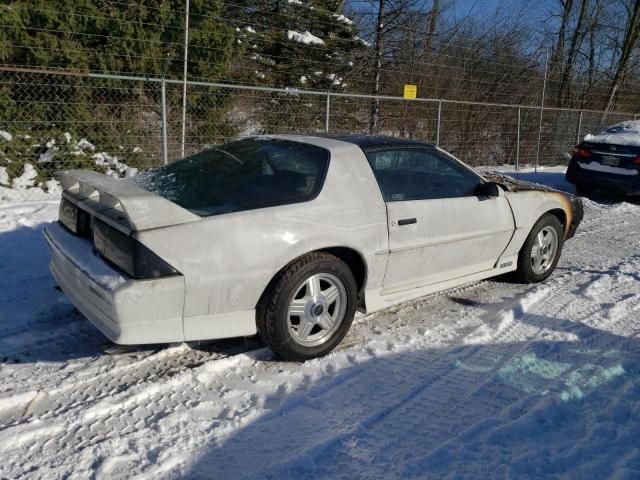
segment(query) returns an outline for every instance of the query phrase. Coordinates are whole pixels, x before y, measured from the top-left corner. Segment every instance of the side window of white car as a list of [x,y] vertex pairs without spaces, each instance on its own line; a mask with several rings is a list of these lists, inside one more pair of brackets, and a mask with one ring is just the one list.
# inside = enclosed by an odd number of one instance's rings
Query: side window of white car
[[377,180],[385,201],[398,201],[445,198],[452,198],[473,195],[476,188],[482,181],[479,177],[456,162],[440,154],[434,150],[413,148],[368,151],[366,155]]

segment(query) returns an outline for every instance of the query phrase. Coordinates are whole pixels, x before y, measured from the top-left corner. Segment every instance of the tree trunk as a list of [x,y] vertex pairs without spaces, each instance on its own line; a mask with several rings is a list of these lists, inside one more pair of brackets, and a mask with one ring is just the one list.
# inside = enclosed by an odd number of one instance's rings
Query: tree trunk
[[629,60],[640,36],[640,0],[635,0],[632,10],[629,13],[629,20],[626,28],[619,61],[615,74],[608,93],[608,98],[601,121],[604,122],[606,115],[612,107],[617,93],[624,82],[627,68]]
[[437,26],[438,19],[440,12],[440,5],[439,0],[433,0],[433,5],[429,17],[429,21],[427,30],[426,34],[425,43],[424,49],[425,57],[429,56],[431,52],[433,40]]
[[566,33],[570,19],[571,13],[573,6],[573,0],[560,0],[563,10],[560,27],[558,32],[558,36],[554,50],[551,58],[550,73],[553,73],[557,67],[562,65],[564,54],[564,48]]
[[379,0],[379,8],[376,29],[375,48],[375,61],[373,81],[373,87],[372,94],[377,97],[372,99],[370,121],[369,130],[371,134],[377,133],[379,126],[379,120],[380,102],[378,97],[380,90],[380,78],[382,66],[383,48],[384,34],[383,36],[385,15],[385,0]]
[[583,26],[585,19],[589,0],[581,0],[580,11],[576,26],[570,41],[570,45],[566,62],[564,66],[557,94],[557,100],[558,106],[562,107],[565,99],[570,92],[566,92],[570,89],[570,83],[572,80],[574,64],[575,64],[576,56],[586,32],[583,31]]
[[596,55],[595,51],[596,45],[596,40],[595,35],[597,27],[597,21],[594,17],[589,27],[588,33],[589,37],[588,63],[587,82],[586,88],[581,94],[580,108],[583,109],[587,103],[589,95],[596,82],[596,75],[597,71],[596,64]]

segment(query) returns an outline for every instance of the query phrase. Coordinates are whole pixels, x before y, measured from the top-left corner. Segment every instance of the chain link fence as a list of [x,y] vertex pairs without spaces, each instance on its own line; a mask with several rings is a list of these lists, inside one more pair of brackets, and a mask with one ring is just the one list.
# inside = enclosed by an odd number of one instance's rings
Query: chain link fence
[[[92,169],[120,177],[134,174],[138,170],[173,161],[211,145],[223,143],[238,136],[285,133],[369,133],[373,96],[363,95],[196,82],[187,82],[184,133],[183,139],[183,82],[176,80],[108,75],[5,68],[0,70],[0,201],[25,201],[58,194],[54,171],[77,168]],[[432,142],[441,146],[471,165],[556,165],[565,163],[572,147],[587,133],[597,133],[603,126],[634,118],[632,114],[611,113],[545,108],[541,114],[539,107],[501,104],[489,104],[433,99],[406,100],[400,97],[379,97],[379,124],[377,133]]]

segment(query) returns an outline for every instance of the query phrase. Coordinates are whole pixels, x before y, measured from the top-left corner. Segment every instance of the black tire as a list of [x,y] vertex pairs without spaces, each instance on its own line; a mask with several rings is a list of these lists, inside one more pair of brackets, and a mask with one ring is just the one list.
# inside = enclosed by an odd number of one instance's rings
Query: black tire
[[[295,261],[283,269],[272,281],[262,297],[257,307],[256,318],[258,334],[262,341],[285,359],[293,361],[303,361],[325,355],[335,348],[342,340],[350,328],[357,306],[357,285],[353,274],[348,266],[341,260],[335,256],[324,252],[314,252]],[[289,304],[300,284],[310,277],[319,274],[327,274],[335,276],[342,282],[346,295],[346,307],[340,325],[324,343],[316,346],[303,346],[296,341],[289,330]]]
[[[544,214],[536,223],[532,229],[520,252],[518,259],[518,268],[515,274],[517,280],[523,283],[534,283],[541,282],[548,278],[554,270],[559,260],[562,251],[563,243],[563,228],[562,224],[557,217],[551,214]],[[556,233],[558,243],[555,255],[548,268],[543,273],[537,273],[534,269],[532,263],[532,252],[534,248],[538,234],[544,229],[549,227],[554,229]]]

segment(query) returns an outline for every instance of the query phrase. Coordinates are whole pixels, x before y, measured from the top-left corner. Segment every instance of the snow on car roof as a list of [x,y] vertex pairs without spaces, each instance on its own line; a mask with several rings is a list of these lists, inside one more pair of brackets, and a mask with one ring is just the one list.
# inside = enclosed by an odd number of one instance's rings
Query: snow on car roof
[[595,143],[602,143],[632,146],[640,146],[640,120],[635,120],[631,121],[625,121],[612,126],[595,135],[588,134],[584,137],[584,141]]

